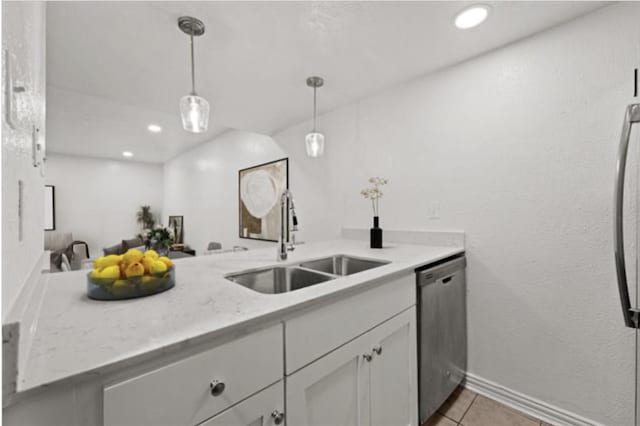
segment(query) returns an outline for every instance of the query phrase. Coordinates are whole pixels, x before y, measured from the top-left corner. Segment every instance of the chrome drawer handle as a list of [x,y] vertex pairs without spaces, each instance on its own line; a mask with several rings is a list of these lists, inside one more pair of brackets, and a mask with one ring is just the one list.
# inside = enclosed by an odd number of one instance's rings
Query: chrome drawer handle
[[273,417],[274,422],[276,425],[280,425],[283,422],[284,418],[284,413],[277,410],[274,410],[271,414],[272,419]]
[[382,347],[380,346],[376,346],[372,349],[375,354],[380,355],[381,355],[382,351]]
[[213,380],[210,384],[211,395],[215,397],[221,395],[224,391],[226,387],[225,383],[221,381],[217,380]]
[[372,354],[364,354],[362,355],[364,359],[365,360],[368,362],[372,362],[371,361],[373,357]]

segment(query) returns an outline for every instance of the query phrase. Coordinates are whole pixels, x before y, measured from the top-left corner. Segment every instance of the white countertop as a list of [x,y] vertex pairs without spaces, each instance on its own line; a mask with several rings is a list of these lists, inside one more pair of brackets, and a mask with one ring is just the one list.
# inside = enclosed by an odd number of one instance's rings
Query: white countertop
[[[404,271],[462,252],[463,247],[441,247],[399,244],[390,244],[382,249],[368,249],[368,241],[348,240],[338,240],[298,246],[286,262],[276,262],[276,246],[271,248],[175,260],[177,283],[173,289],[150,297],[118,301],[94,301],[86,297],[86,270],[52,274],[48,277],[42,307],[39,313],[29,353],[20,355],[26,357],[24,370],[18,372],[17,393],[58,381],[86,374],[100,374],[101,369],[125,366],[128,359],[146,354],[152,353],[176,344],[186,345],[195,338],[214,338],[257,322],[275,322],[286,313],[335,296],[344,291],[365,288],[371,281],[384,276]],[[259,293],[227,280],[223,276],[236,272],[271,265],[294,264],[304,260],[325,257],[336,253],[391,261],[390,264],[295,291],[273,295]]]

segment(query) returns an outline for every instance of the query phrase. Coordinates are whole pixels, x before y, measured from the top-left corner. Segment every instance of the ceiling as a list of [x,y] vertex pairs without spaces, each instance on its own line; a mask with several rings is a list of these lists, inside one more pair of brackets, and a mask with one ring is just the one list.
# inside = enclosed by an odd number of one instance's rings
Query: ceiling
[[[47,6],[47,145],[50,152],[121,159],[121,151],[128,150],[135,153],[134,160],[160,163],[231,128],[238,128],[268,134],[310,118],[312,93],[305,83],[306,76],[317,75],[324,77],[327,83],[318,92],[319,111],[328,111],[389,87],[456,63],[602,7],[603,2],[482,2],[491,6],[490,16],[484,24],[469,30],[458,30],[452,23],[454,15],[472,2],[50,2]],[[188,38],[177,28],[177,17],[191,14],[205,22],[207,32],[195,40],[196,62],[196,89],[212,106],[210,129],[206,134],[195,135],[182,131],[177,101],[190,90]],[[151,134],[145,129],[149,123],[156,123],[165,128],[161,134]]]

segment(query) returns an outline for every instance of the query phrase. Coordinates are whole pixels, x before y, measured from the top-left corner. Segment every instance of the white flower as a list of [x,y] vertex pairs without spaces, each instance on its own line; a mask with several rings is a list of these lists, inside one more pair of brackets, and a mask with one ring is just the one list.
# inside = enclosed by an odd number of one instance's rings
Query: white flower
[[383,193],[380,189],[380,186],[387,184],[388,182],[387,178],[375,177],[371,177],[368,181],[374,186],[367,188],[363,189],[360,193],[364,196],[365,199],[371,199],[373,211],[375,216],[377,216],[379,211],[379,199],[383,197]]

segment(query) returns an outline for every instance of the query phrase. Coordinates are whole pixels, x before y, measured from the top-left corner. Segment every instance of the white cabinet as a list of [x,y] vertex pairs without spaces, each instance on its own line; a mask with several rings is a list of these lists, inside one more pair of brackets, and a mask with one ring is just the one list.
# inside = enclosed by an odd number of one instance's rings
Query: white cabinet
[[79,426],[285,426],[418,426],[416,312],[415,274],[408,272],[378,278],[368,283],[368,288],[355,291],[291,313],[249,334],[230,336],[206,348],[188,348],[180,355],[169,353],[165,358],[153,359],[149,365],[134,364],[118,372],[61,388],[53,387],[4,409],[5,423],[16,425],[42,425],[54,423]]
[[378,426],[405,426],[418,424],[417,363],[416,309],[412,308],[384,323],[370,332],[374,355],[370,364],[371,420],[371,425]]
[[267,426],[284,425],[284,389],[282,381],[245,400],[214,417],[204,422],[200,426]]
[[416,317],[414,306],[368,332],[333,351],[287,378],[287,420],[289,425],[302,426],[325,426],[329,425],[354,426],[417,426],[417,382]]
[[366,410],[362,410],[362,406],[368,404],[369,395],[368,372],[368,364],[362,356],[370,350],[369,343],[366,338],[358,338],[346,344],[292,375],[287,378],[287,424],[299,426],[324,426],[328,425],[355,426],[363,424],[361,417],[366,414]]
[[106,387],[104,391],[104,426],[157,426],[196,425],[255,393],[281,380],[283,376],[283,337],[282,325],[278,324],[152,371]]
[[370,289],[330,303],[285,321],[286,361],[286,374],[289,375],[356,337],[368,331],[406,309],[416,304],[416,281],[415,274],[411,273],[390,278],[385,277],[371,283]]

